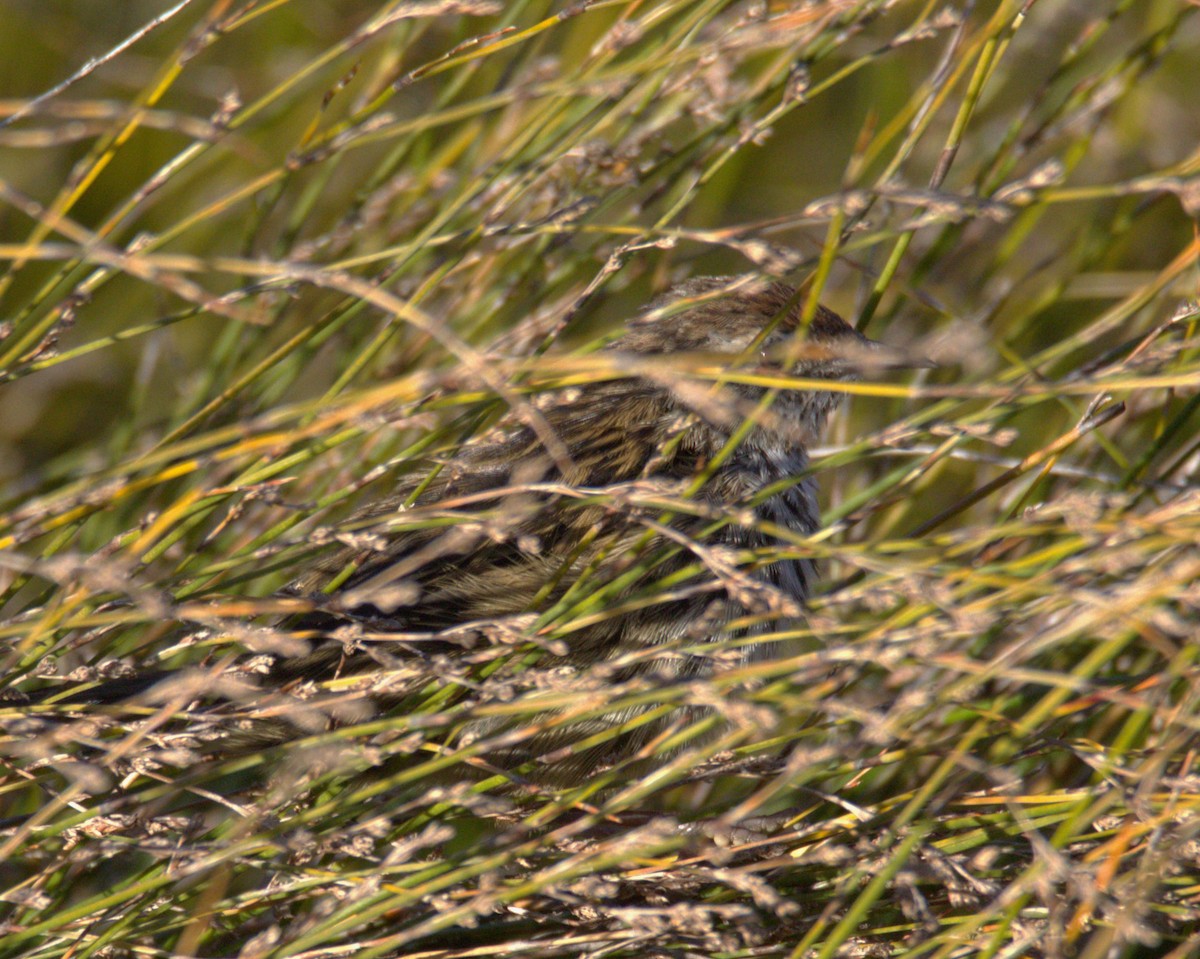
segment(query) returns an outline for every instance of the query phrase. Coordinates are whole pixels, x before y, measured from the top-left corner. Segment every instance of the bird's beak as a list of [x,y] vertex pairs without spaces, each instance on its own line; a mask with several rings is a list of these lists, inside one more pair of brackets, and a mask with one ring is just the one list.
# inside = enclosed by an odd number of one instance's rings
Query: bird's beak
[[934,369],[940,368],[937,363],[927,358],[881,342],[864,337],[851,353],[850,358],[862,372]]

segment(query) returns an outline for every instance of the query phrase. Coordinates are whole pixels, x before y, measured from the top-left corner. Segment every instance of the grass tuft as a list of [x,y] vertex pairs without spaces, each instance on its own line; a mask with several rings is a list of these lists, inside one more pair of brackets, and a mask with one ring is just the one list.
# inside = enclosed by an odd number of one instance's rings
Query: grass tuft
[[[1197,300],[1197,6],[1168,0],[750,3],[704,0],[155,3],[38,5],[17,0],[0,36],[0,391],[0,957],[751,956],[1196,956],[1200,902],[1200,672],[1200,313]],[[629,373],[590,349],[675,279],[750,271],[804,283],[873,337],[941,364],[911,377],[842,385],[852,400],[816,461],[825,526],[751,560],[817,556],[825,579],[808,613],[774,635],[783,654],[683,686],[581,674],[532,690],[527,657],[560,655],[575,628],[615,612],[610,595],[582,590],[540,623],[487,623],[459,667],[404,661],[373,675],[326,682],[319,703],[255,692],[225,667],[297,642],[274,623],[306,602],[278,591],[329,546],[379,535],[347,517],[545,392]],[[504,788],[494,749],[628,705],[633,723],[682,714],[636,758],[559,787]],[[18,691],[167,668],[181,672],[156,702],[104,707],[25,701]],[[285,720],[310,732],[288,743],[220,752],[210,740],[231,725]],[[573,491],[581,507],[696,512],[697,503],[634,485],[620,496]],[[401,711],[364,710],[363,689],[418,681]],[[719,373],[694,357],[655,371],[666,383],[708,383]],[[406,529],[462,522],[451,508],[398,515]],[[478,718],[500,731],[470,743],[453,731]],[[719,659],[741,640],[726,634],[702,651]]]

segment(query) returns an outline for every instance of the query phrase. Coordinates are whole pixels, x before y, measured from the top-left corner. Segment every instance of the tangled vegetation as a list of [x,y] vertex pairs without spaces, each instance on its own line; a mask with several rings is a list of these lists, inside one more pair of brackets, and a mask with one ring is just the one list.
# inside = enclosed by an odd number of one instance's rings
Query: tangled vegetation
[[[18,0],[5,8],[0,145],[0,956],[482,957],[1197,956],[1200,912],[1200,408],[1198,8],[1175,0],[852,0],[737,2],[726,0],[266,0],[40,4]],[[938,369],[838,385],[851,399],[816,459],[824,528],[783,551],[820,560],[823,582],[804,617],[778,627],[789,653],[679,685],[542,671],[537,688],[508,666],[532,651],[552,659],[598,601],[543,629],[498,623],[466,664],[422,663],[422,694],[398,711],[363,707],[388,672],[331,679],[284,698],[248,695],[229,667],[296,641],[276,626],[298,601],[280,589],[329,546],[369,535],[347,517],[432,460],[448,458],[520,398],[621,373],[592,348],[680,277],[745,272],[801,283],[873,337],[934,358]],[[652,740],[635,762],[599,766],[578,783],[518,785],[454,728],[497,716],[517,740],[549,724],[645,703],[716,707]],[[29,691],[160,669],[181,671],[164,697],[99,707]],[[309,734],[253,750],[214,748],[226,730],[284,717]],[[610,510],[665,506],[633,489]],[[661,375],[713,379],[701,362]]]

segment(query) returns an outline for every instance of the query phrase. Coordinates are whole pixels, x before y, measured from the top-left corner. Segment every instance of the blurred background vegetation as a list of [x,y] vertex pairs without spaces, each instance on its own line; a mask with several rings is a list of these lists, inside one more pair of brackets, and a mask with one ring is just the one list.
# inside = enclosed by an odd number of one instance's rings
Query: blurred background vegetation
[[[805,820],[769,871],[680,866],[679,834],[602,837],[584,854],[562,837],[535,847],[413,844],[409,859],[386,857],[442,813],[405,792],[382,827],[362,828],[349,807],[291,833],[263,813],[231,840],[227,824],[189,833],[185,873],[143,837],[116,893],[95,877],[112,849],[81,825],[101,786],[67,743],[33,747],[20,710],[11,713],[0,807],[37,820],[4,834],[1,954],[50,955],[123,949],[162,955],[361,955],[465,955],[436,935],[484,922],[471,948],[549,955],[832,955],[846,948],[877,954],[1195,954],[1200,794],[1193,763],[1200,419],[1196,218],[1200,210],[1199,20],[1195,4],[1169,0],[830,0],[826,2],[211,0],[109,3],[7,1],[0,36],[0,650],[8,683],[81,669],[192,663],[234,641],[220,630],[270,608],[267,599],[348,514],[428,451],[446,451],[471,436],[498,393],[565,370],[558,359],[612,331],[680,277],[757,271],[804,283],[872,336],[937,358],[910,386],[863,384],[832,432],[821,466],[826,598],[814,604],[812,632],[844,641],[802,668],[780,669],[755,703],[774,711],[767,740],[809,748],[808,760],[722,801],[684,794],[552,800],[610,823],[640,804],[687,815],[737,816],[804,798]],[[203,643],[163,643],[179,620],[214,629]],[[321,781],[329,802],[358,794]],[[753,756],[753,735],[729,743]]]

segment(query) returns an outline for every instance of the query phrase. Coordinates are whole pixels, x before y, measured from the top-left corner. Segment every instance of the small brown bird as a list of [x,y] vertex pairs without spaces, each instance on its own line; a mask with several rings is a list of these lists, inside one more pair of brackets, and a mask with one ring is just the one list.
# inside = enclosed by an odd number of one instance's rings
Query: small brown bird
[[[522,416],[511,412],[493,432],[463,447],[448,461],[404,480],[393,496],[368,508],[350,522],[355,541],[324,559],[289,590],[316,602],[317,610],[286,620],[279,628],[313,642],[309,654],[259,659],[259,686],[284,689],[346,675],[386,675],[370,694],[379,709],[403,708],[428,695],[434,675],[486,696],[488,688],[545,695],[570,689],[573,676],[594,696],[597,682],[624,689],[641,678],[653,689],[709,674],[715,665],[705,648],[720,639],[723,667],[771,656],[776,644],[762,637],[799,613],[814,581],[814,564],[793,541],[818,529],[818,511],[807,451],[841,398],[836,390],[757,385],[753,379],[852,380],[867,365],[887,365],[883,350],[822,306],[801,331],[804,298],[790,286],[744,278],[702,278],[685,282],[657,301],[607,349],[616,376],[542,394]],[[496,736],[485,758],[534,780],[570,783],[598,764],[632,756],[671,726],[703,714],[696,706],[648,718],[658,704],[646,701],[571,715],[560,706],[510,719],[470,717],[444,740],[451,747]],[[166,674],[103,683],[64,701],[111,702],[154,689]],[[287,725],[275,724],[256,743],[288,738]]]

